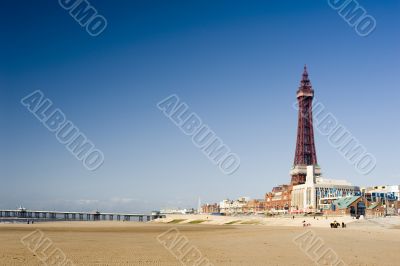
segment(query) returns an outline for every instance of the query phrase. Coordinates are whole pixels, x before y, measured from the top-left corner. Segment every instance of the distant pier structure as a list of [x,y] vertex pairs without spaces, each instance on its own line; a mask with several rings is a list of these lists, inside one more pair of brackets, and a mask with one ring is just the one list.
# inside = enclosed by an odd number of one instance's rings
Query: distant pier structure
[[15,210],[0,210],[0,221],[18,220],[51,221],[119,221],[132,221],[147,222],[159,218],[164,218],[165,216],[155,211],[150,214],[124,213],[112,213],[95,211],[93,212],[72,212],[50,211],[42,211],[28,210],[21,207]]

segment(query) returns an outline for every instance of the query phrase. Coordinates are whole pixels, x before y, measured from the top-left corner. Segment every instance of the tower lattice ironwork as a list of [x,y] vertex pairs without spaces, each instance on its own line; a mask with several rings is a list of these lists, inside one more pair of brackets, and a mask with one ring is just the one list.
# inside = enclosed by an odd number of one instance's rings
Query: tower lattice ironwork
[[294,166],[291,173],[292,177],[291,183],[294,185],[305,183],[306,171],[306,165],[317,165],[317,159],[314,138],[312,108],[312,104],[314,93],[308,74],[307,67],[304,65],[304,70],[298,91],[297,90],[298,110],[298,119],[297,138],[294,162]]

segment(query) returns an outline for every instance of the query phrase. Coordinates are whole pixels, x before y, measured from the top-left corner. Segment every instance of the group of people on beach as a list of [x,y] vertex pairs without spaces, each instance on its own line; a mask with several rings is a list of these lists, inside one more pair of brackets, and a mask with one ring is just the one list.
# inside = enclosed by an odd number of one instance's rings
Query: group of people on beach
[[304,219],[303,221],[302,224],[303,222],[303,227],[306,227],[311,226],[311,223],[306,223],[306,222]]
[[346,228],[346,225],[343,221],[341,224],[335,220],[334,222],[330,223],[330,227],[333,228],[337,228],[341,226],[342,228]]
[[[344,222],[340,223],[335,220],[334,222],[330,223],[330,227],[333,228],[338,228],[343,227],[341,228],[346,228],[346,224]],[[302,221],[303,227],[307,227],[311,226],[311,223],[308,223],[304,220]],[[293,215],[292,219],[296,218]],[[315,217],[314,218],[315,220]]]

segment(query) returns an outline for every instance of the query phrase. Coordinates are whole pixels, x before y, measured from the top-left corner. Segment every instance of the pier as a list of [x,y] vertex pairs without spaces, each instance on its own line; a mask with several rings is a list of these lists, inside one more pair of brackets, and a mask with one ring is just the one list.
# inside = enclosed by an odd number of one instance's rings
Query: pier
[[28,210],[24,208],[20,208],[16,210],[0,210],[0,221],[14,221],[19,220],[26,221],[24,220],[41,221],[130,221],[147,222],[159,218],[165,217],[165,215],[160,215],[160,212],[153,212],[150,214],[126,213],[113,213],[96,211],[92,212],[75,212],[53,211],[44,211]]

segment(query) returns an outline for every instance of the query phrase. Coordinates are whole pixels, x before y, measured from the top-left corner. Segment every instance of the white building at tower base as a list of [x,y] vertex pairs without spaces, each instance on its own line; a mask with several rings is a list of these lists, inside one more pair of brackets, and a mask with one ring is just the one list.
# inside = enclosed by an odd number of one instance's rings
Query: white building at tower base
[[305,184],[297,185],[293,186],[291,194],[291,213],[322,212],[331,208],[333,202],[338,199],[343,197],[360,195],[360,188],[344,180],[339,180],[327,179],[315,174],[315,166],[307,166],[307,175]]

